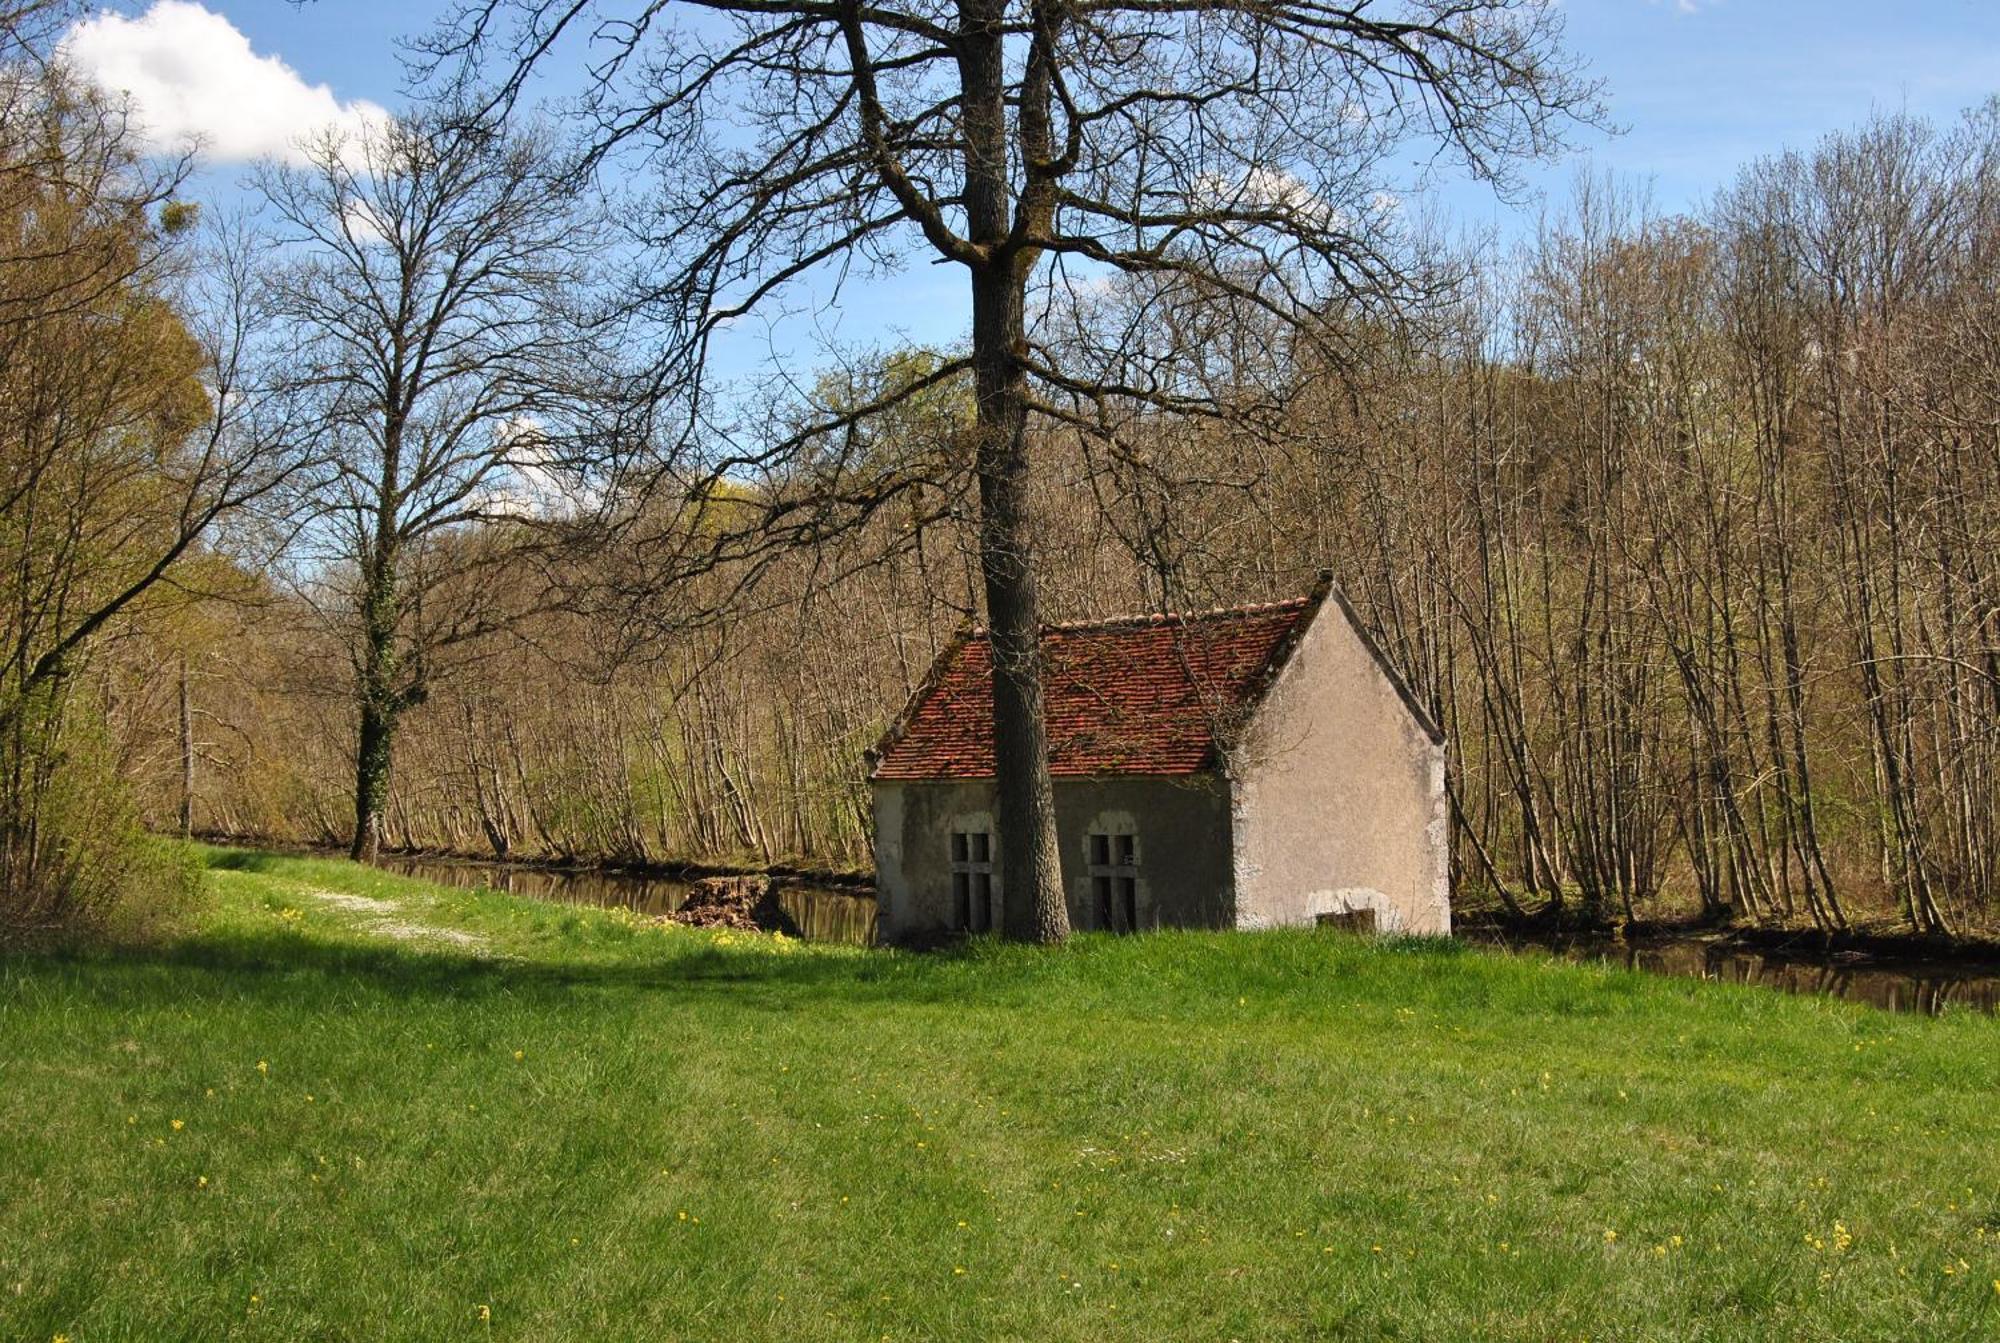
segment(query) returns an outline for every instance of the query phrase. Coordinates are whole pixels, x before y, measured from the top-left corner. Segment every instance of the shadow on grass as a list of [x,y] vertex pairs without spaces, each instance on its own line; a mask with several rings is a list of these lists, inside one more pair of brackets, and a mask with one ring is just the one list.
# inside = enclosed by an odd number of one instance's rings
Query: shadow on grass
[[291,855],[259,850],[235,848],[216,848],[205,851],[202,856],[203,865],[208,869],[253,873],[265,873],[277,871],[281,867],[296,862],[301,855]]
[[[763,945],[722,946],[696,936],[635,934],[632,941],[551,941],[518,954],[484,954],[434,943],[407,945],[253,920],[212,927],[180,941],[144,948],[0,957],[0,978],[65,978],[64,991],[135,1010],[194,1001],[276,1006],[303,1012],[351,1009],[358,994],[405,1002],[507,1000],[553,1006],[609,996],[715,1001],[754,1011],[837,1011],[847,1007],[1069,1001],[1062,1010],[1168,1009],[1200,1017],[1249,993],[1298,1006],[1359,991],[1358,979],[1394,978],[1399,991],[1464,1000],[1470,987],[1453,963],[1482,964],[1457,944],[1433,939],[1386,939],[1364,945],[1337,933],[1311,930],[1253,934],[1168,932],[1131,938],[1089,933],[1055,949],[1016,946],[985,937],[923,951],[823,952],[793,944],[790,952]],[[216,847],[203,855],[210,869],[300,877],[295,856]]]
[[782,1011],[892,1002],[921,1005],[959,1001],[978,991],[980,950],[960,949],[923,955],[828,956],[691,945],[635,948],[630,958],[603,960],[482,956],[445,948],[408,949],[391,944],[330,939],[292,930],[218,930],[159,947],[0,956],[0,976],[67,977],[66,992],[85,994],[109,1005],[139,1007],[225,1000],[287,1006],[302,1011],[347,1009],[359,991],[392,1001],[509,999],[558,1003],[601,993],[728,999],[733,1007]]

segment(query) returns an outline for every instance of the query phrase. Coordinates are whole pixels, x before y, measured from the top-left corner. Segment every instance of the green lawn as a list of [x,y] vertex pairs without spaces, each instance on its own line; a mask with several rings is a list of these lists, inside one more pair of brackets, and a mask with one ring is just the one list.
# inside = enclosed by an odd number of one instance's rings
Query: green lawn
[[1084,938],[1054,953],[981,945],[957,954],[903,955],[646,925],[628,918],[432,887],[343,863],[215,852],[216,908],[199,934],[157,953],[0,960],[0,1339],[1022,1339],[1944,1339],[2000,1337],[2000,1021],[1897,1017],[1850,1005],[1432,945],[1369,943],[1318,933]]

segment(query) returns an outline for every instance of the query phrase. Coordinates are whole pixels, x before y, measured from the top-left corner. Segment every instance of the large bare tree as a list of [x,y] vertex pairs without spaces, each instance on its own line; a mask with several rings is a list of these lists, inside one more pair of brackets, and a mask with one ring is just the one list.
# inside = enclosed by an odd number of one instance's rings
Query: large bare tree
[[594,369],[587,316],[594,235],[553,144],[541,135],[511,133],[447,110],[395,119],[358,137],[327,133],[309,146],[305,166],[268,165],[257,178],[287,260],[275,272],[273,308],[292,341],[291,395],[312,406],[322,427],[321,469],[300,477],[306,585],[349,638],[357,722],[353,857],[370,860],[378,851],[398,719],[426,698],[444,659],[492,634],[522,603],[496,584],[533,514],[561,501],[550,497]]
[[[972,309],[969,348],[938,374],[973,376],[980,557],[994,658],[994,731],[1007,934],[1047,942],[1068,932],[1041,713],[1035,524],[1029,502],[1031,426],[1039,419],[1093,430],[1135,405],[1153,412],[1219,414],[1246,394],[1215,375],[1202,340],[1161,340],[1159,335],[1240,323],[1312,332],[1338,311],[1391,307],[1421,285],[1397,239],[1390,190],[1409,183],[1408,154],[1497,179],[1523,156],[1552,152],[1568,119],[1596,114],[1592,89],[1562,57],[1555,6],[1540,0],[722,0],[467,0],[432,46],[442,65],[503,64],[502,99],[515,95],[568,39],[586,46],[592,79],[582,102],[599,160],[634,153],[653,169],[642,237],[654,267],[641,297],[674,333],[659,362],[660,385],[700,393],[718,334],[740,319],[826,298],[848,275],[928,260],[962,269]],[[1122,282],[1116,321],[1095,320],[1071,301],[1108,281]],[[834,430],[935,384],[919,379],[873,405],[832,418]]]

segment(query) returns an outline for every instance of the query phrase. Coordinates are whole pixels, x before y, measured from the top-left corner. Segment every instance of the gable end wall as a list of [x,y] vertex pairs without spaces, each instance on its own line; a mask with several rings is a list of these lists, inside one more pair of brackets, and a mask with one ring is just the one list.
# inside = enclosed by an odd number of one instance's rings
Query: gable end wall
[[1380,931],[1442,935],[1449,932],[1449,817],[1444,790],[1444,746],[1377,659],[1337,592],[1323,603],[1269,692],[1232,760],[1233,859],[1239,928],[1311,923],[1318,915],[1372,908]]

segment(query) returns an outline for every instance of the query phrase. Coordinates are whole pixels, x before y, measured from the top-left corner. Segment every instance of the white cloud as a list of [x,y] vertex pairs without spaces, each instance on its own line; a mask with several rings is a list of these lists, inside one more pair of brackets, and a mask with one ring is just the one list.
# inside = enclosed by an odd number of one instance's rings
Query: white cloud
[[374,244],[384,242],[387,235],[381,220],[368,200],[357,197],[348,201],[342,213],[346,231],[360,244]]
[[137,19],[105,11],[77,23],[65,38],[64,49],[73,65],[109,91],[128,94],[149,147],[172,152],[197,142],[213,161],[242,162],[268,155],[298,160],[300,139],[332,125],[356,133],[388,115],[379,105],[363,100],[340,101],[327,84],[310,85],[277,55],[259,55],[229,19],[189,0],[157,0]]
[[602,503],[599,491],[562,463],[541,422],[532,416],[517,416],[498,426],[494,433],[492,464],[475,495],[477,507],[492,517],[543,518],[572,514]]
[[1223,210],[1275,210],[1287,213],[1296,220],[1320,227],[1338,226],[1347,222],[1347,215],[1335,208],[1301,179],[1284,169],[1265,165],[1252,165],[1239,179],[1232,181],[1215,174],[1204,174],[1196,180],[1196,198],[1211,208]]

